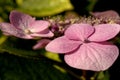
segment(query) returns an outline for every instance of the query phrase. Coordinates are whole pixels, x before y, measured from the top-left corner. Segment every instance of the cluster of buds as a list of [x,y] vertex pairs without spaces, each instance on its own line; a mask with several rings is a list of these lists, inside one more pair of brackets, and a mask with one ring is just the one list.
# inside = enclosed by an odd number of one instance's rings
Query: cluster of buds
[[0,29],[3,33],[4,34],[8,36],[14,36],[19,38],[28,39],[39,39],[37,44],[34,46],[33,47],[34,51],[36,49],[45,48],[46,50],[54,53],[65,54],[65,58],[64,56],[65,62],[70,66],[79,69],[89,70],[98,71],[105,70],[109,68],[115,61],[117,58],[119,54],[119,49],[112,43],[107,41],[115,37],[120,31],[120,18],[118,14],[114,11],[110,10],[111,11],[99,12],[91,13],[91,16],[89,17],[70,17],[57,16],[55,17],[46,18],[42,20],[34,20],[36,19],[26,14],[16,11],[12,11],[10,14],[10,23],[8,23],[4,22],[0,23]]

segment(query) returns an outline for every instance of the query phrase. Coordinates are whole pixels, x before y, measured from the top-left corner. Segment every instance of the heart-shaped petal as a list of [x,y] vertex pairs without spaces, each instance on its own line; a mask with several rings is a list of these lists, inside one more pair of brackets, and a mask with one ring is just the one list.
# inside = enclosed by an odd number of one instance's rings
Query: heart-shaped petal
[[69,38],[69,39],[78,40],[84,41],[86,39],[94,32],[94,27],[90,26],[92,25],[86,24],[74,24],[70,26],[65,32],[65,36]]
[[99,71],[108,69],[115,61],[117,59],[119,52],[118,48],[115,46],[109,43],[105,43],[105,42],[103,43],[89,43],[81,45],[79,49],[74,52],[67,54],[65,54],[65,59],[66,63],[72,67],[80,69],[88,70]]
[[35,20],[35,18],[33,18],[30,16],[26,14],[20,13],[22,12],[15,11],[11,11],[10,16],[10,23],[14,25],[12,26],[16,26],[15,27],[20,29],[23,30],[28,28]]
[[94,26],[95,28],[95,32],[87,39],[91,41],[95,41],[99,42],[108,40],[113,38],[119,33],[120,29],[120,25],[116,24],[102,24]]
[[57,53],[65,53],[73,51],[79,47],[82,43],[81,41],[75,41],[67,39],[64,35],[63,37],[56,38],[56,39],[52,41],[46,46],[46,50]]

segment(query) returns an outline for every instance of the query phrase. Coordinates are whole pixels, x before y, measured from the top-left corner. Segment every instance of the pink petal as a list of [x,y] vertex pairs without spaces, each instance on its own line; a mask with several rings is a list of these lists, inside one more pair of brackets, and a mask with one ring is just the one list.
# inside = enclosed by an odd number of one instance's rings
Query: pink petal
[[70,52],[76,49],[80,46],[82,42],[78,41],[75,41],[67,39],[64,35],[63,37],[56,38],[56,39],[52,41],[46,46],[46,50],[56,53],[63,53]]
[[0,30],[3,31],[4,34],[7,35],[15,36],[20,38],[31,39],[32,37],[28,35],[24,34],[24,32],[18,29],[15,29],[17,28],[12,25],[8,23],[1,23],[0,26]]
[[33,18],[30,16],[26,14],[20,13],[22,12],[12,11],[10,14],[10,20],[11,24],[14,24],[12,25],[18,28],[23,30],[24,29],[28,28],[35,20],[35,18]]
[[83,41],[91,35],[94,31],[94,29],[91,25],[87,24],[74,24],[72,25],[66,30],[65,35],[67,37],[70,39],[78,40],[82,40]]
[[119,18],[119,15],[116,11],[110,10],[101,12],[96,12],[90,13],[97,18],[102,18],[100,17],[105,18]]
[[43,39],[39,40],[37,44],[34,46],[33,47],[34,50],[42,48],[46,46],[51,40],[47,39]]
[[119,52],[118,48],[115,46],[108,43],[89,43],[81,45],[79,49],[72,53],[68,54],[65,55],[65,59],[66,63],[72,67],[80,69],[88,70],[99,71],[108,69],[115,61],[117,59]]
[[7,33],[11,35],[17,32],[17,29],[12,25],[8,23],[0,23],[0,30],[4,32],[5,33]]
[[45,30],[38,33],[29,34],[32,36],[35,37],[53,37],[55,35],[48,29]]
[[46,29],[50,26],[50,23],[48,21],[40,20],[39,21],[35,21],[29,28],[30,31],[33,32],[40,32]]
[[97,42],[101,41],[105,41],[113,38],[119,33],[120,29],[120,25],[116,24],[99,24],[101,25],[96,25],[95,27],[95,31],[88,39],[88,40],[93,41],[99,41]]

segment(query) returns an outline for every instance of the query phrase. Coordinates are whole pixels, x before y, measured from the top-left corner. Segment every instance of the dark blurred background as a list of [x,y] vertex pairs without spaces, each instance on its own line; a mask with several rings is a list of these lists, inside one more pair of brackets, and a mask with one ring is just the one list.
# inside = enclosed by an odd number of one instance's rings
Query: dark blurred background
[[119,5],[120,1],[118,0],[71,0],[71,2],[74,6],[75,7],[75,11],[79,13],[80,14],[85,15],[83,14],[88,14],[88,10],[86,9],[89,3],[89,2],[94,1],[96,1],[96,4],[94,6],[93,11],[101,11],[110,10],[114,10],[118,12],[120,15],[120,3]]

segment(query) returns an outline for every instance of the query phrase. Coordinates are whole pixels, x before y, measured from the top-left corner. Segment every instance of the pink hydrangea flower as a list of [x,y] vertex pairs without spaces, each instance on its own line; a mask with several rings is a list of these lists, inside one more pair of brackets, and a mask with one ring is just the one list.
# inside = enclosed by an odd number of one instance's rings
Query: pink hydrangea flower
[[65,57],[64,58],[67,64],[71,66],[72,67],[80,69],[88,70],[99,71],[108,69],[114,62],[117,59],[119,52],[118,48],[116,46],[109,42],[105,42],[110,39],[113,38],[119,33],[120,29],[120,25],[116,24],[101,24],[93,26],[92,26],[88,24],[73,24],[66,30],[64,36],[57,38],[52,41],[46,46],[46,50],[56,53],[65,53]]
[[7,23],[3,22],[5,23],[0,23],[0,29],[2,30],[4,34],[9,35],[15,36],[21,38],[28,39],[32,39],[36,37],[49,37],[53,36],[53,34],[48,28],[50,24],[49,22],[42,20],[35,20],[35,18],[33,18],[30,16],[26,14],[20,13],[22,12],[12,11],[10,14],[10,23]]
[[97,12],[91,12],[91,16],[92,15],[97,18],[114,18],[118,19],[119,18],[119,14],[115,11],[113,10],[107,10],[109,11]]

